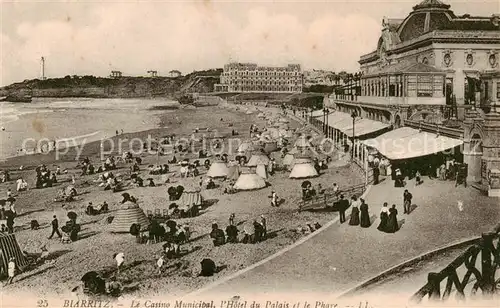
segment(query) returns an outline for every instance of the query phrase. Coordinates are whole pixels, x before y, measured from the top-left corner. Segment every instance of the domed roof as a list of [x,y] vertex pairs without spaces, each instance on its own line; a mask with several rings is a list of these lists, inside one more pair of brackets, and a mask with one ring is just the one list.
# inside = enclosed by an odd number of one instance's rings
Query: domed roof
[[413,7],[413,10],[401,25],[398,30],[400,41],[407,41],[419,37],[425,33],[446,28],[452,21],[455,16],[451,10],[449,10],[450,6],[438,0],[425,0]]
[[413,10],[425,9],[430,8],[434,8],[449,9],[451,6],[442,2],[438,0],[425,0],[418,4],[413,7]]

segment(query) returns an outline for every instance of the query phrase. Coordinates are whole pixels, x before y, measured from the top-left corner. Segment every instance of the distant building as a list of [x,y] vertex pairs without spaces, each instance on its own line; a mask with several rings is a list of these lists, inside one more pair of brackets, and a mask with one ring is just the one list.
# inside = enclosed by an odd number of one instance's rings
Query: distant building
[[215,85],[215,92],[274,92],[293,93],[302,92],[303,82],[303,78],[300,65],[296,64],[290,64],[284,67],[275,67],[259,66],[253,63],[230,63],[224,66],[224,70],[220,78],[220,84]]
[[156,70],[150,70],[146,72],[149,74],[149,77],[158,77],[158,74]]
[[182,76],[182,73],[180,71],[176,70],[172,70],[170,71],[169,72],[169,77],[172,77],[173,78]]
[[331,71],[322,70],[318,70],[312,69],[314,70],[305,71],[303,72],[304,80],[304,86],[309,87],[315,85],[336,86],[340,86],[344,85],[343,79],[338,75]]
[[111,73],[110,77],[113,78],[118,78],[122,77],[122,72],[120,71],[111,71]]

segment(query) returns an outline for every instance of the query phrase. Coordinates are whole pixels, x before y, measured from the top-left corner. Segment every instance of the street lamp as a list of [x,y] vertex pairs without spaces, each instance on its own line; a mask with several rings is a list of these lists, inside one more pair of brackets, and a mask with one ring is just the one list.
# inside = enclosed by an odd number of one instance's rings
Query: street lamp
[[328,136],[328,118],[329,110],[326,108],[324,108],[323,111],[323,130],[324,134]]
[[352,142],[351,157],[352,161],[354,158],[354,154],[355,136],[355,120],[357,116],[357,112],[355,111],[354,110],[351,114],[353,127]]

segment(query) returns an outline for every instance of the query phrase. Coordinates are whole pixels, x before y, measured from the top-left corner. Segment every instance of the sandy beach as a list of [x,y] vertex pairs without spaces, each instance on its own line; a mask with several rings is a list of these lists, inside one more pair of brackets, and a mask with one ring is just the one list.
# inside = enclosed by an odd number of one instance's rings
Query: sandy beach
[[[269,179],[270,186],[261,190],[224,194],[221,188],[201,191],[201,196],[211,204],[196,217],[175,220],[179,223],[188,222],[193,232],[191,242],[182,245],[182,257],[168,262],[166,271],[159,275],[155,263],[162,249],[162,243],[147,245],[137,243],[131,234],[110,234],[107,218],[115,213],[121,200],[121,194],[104,191],[93,182],[98,175],[79,176],[81,170],[76,168],[76,150],[72,149],[57,162],[54,155],[18,156],[1,163],[0,168],[11,170],[12,182],[0,184],[0,195],[4,195],[8,187],[15,191],[15,180],[21,177],[26,179],[30,187],[34,187],[36,165],[45,164],[52,170],[56,164],[69,172],[59,177],[57,186],[41,189],[32,189],[18,194],[16,204],[17,216],[15,222],[17,240],[24,251],[35,253],[41,245],[46,243],[53,261],[47,262],[17,276],[13,284],[4,288],[9,295],[28,293],[33,296],[69,296],[72,288],[81,285],[80,277],[89,270],[104,271],[109,276],[114,274],[115,266],[114,253],[125,252],[125,268],[117,277],[118,281],[130,287],[128,294],[138,297],[161,296],[173,297],[188,293],[261,260],[293,243],[305,235],[294,232],[297,227],[317,222],[323,225],[335,217],[336,213],[297,212],[301,180],[288,179],[288,172],[278,172]],[[239,132],[242,139],[248,136],[248,129],[252,123],[263,129],[267,122],[252,114],[215,107],[194,108],[159,114],[159,127],[130,134],[126,133],[115,138],[145,138],[149,135],[157,138],[170,134],[188,137],[195,128],[209,127],[227,135],[234,129]],[[209,236],[212,222],[216,222],[225,230],[230,213],[235,213],[237,223],[241,227],[264,215],[267,220],[269,239],[257,244],[230,244],[214,247]],[[174,175],[171,183],[155,187],[145,187],[126,189],[128,193],[136,197],[140,206],[144,211],[168,207],[167,188],[172,185],[197,186],[199,178],[182,179]],[[341,164],[328,168],[320,177],[309,180],[316,186],[320,182],[326,189],[336,182],[341,188],[363,183],[363,178],[356,167]],[[49,240],[51,217],[57,215],[61,226],[67,219],[67,211],[75,211],[82,228],[78,240],[69,244],[62,244],[56,239]],[[79,193],[78,200],[64,204],[53,201],[57,191],[71,183],[72,174],[76,179],[76,188]],[[166,164],[170,156],[143,155],[140,176],[145,179],[151,177],[159,184],[161,176],[149,175],[145,166],[152,164]],[[205,258],[211,258],[224,269],[211,277],[197,277],[200,269],[200,261]],[[84,212],[88,203],[98,204],[104,201],[110,205],[110,213],[89,217]],[[88,156],[93,163],[99,163],[100,142],[92,142],[85,145],[81,156]],[[285,201],[280,207],[271,207],[269,196],[274,189]],[[126,178],[131,164],[118,164],[117,176]],[[42,228],[30,231],[29,224],[34,218],[40,222]],[[291,121],[290,128],[301,127],[299,123]],[[280,162],[279,151],[272,154]],[[201,177],[206,173],[206,169],[201,167]],[[195,158],[194,154],[188,154],[185,158]],[[23,171],[16,170],[22,165]],[[174,167],[173,172],[179,171]]]

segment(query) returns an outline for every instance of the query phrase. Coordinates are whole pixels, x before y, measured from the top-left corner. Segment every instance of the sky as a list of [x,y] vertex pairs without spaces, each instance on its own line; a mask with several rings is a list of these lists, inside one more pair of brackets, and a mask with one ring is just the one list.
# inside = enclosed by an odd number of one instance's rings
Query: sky
[[[46,77],[63,77],[67,75],[85,75],[108,76],[111,70],[119,70],[130,76],[144,76],[148,70],[157,70],[159,75],[167,75],[170,70],[179,70],[185,74],[197,70],[221,67],[229,61],[252,62],[264,65],[285,65],[289,63],[299,63],[305,69],[319,69],[355,72],[358,68],[359,56],[374,50],[380,34],[383,17],[404,18],[420,0],[406,0],[376,1],[372,0],[272,1],[219,1],[211,0],[189,1],[90,1],[86,0],[16,1],[0,0],[0,85],[40,77],[40,57],[46,57]],[[500,0],[445,0],[457,15],[466,14],[488,16],[500,12]]]

